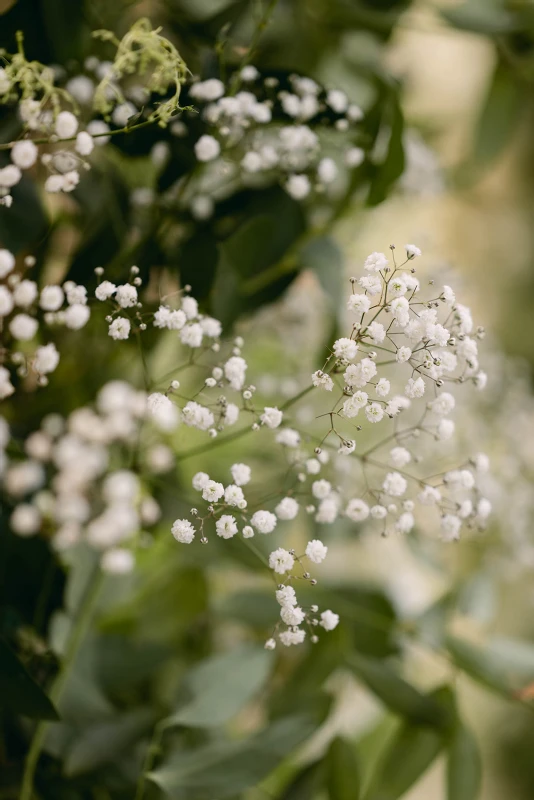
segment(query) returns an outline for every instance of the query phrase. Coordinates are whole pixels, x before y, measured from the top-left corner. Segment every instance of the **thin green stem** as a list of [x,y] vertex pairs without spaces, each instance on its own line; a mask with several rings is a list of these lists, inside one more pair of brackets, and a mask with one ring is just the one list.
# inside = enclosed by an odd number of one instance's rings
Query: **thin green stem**
[[[108,131],[102,133],[92,134],[92,138],[99,138],[105,136],[112,136],[120,134],[128,134],[136,130],[155,124],[153,120],[147,120],[140,123],[129,126],[131,127],[125,126],[120,129]],[[17,140],[0,144],[0,150],[7,150],[12,148],[17,142]],[[44,137],[37,139],[33,139],[34,144],[47,144],[51,142],[50,137]],[[72,137],[66,138],[52,143],[56,144],[68,142],[76,140],[76,135]]]
[[156,724],[156,725],[151,739],[146,752],[142,770],[138,783],[134,800],[143,800],[145,794],[147,774],[150,772],[158,755],[160,754],[163,735],[166,727],[163,720]]
[[[77,618],[70,632],[61,668],[49,692],[49,698],[56,705],[60,699],[70,671],[91,621],[96,601],[102,583],[103,575],[97,565],[91,577],[80,605]],[[34,775],[44,742],[49,723],[41,720],[36,727],[26,759],[19,800],[31,800],[33,793],[33,787]]]
[[254,32],[249,46],[239,65],[237,70],[233,77],[231,88],[229,94],[234,96],[239,89],[242,81],[241,74],[241,70],[250,63],[255,52],[262,34],[267,27],[278,3],[278,0],[270,0],[266,6],[264,12],[259,20]]

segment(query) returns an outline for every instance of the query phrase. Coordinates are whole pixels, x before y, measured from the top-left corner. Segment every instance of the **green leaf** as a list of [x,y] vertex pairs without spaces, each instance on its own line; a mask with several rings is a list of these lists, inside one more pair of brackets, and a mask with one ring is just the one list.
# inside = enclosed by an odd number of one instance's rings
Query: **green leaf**
[[320,760],[307,766],[300,770],[290,783],[279,796],[277,800],[312,800],[323,785],[324,781],[324,764]]
[[372,116],[378,117],[378,122],[375,126],[374,150],[372,155],[373,169],[367,201],[368,206],[375,206],[382,202],[387,196],[392,187],[404,171],[405,159],[403,142],[404,120],[398,94],[398,87],[393,84],[383,86],[374,109]]
[[427,727],[416,726],[410,723],[403,723],[394,735],[377,767],[369,792],[364,800],[396,800],[404,795],[420,778],[439,755],[443,747],[443,738],[438,731]]
[[447,649],[455,664],[461,669],[468,674],[476,681],[508,697],[513,693],[509,674],[499,659],[494,657],[486,647],[481,647],[461,638],[449,635],[446,640]]
[[456,727],[448,751],[447,776],[447,800],[477,800],[480,792],[482,777],[482,767],[480,754],[477,742],[474,736],[460,721]]
[[165,721],[168,726],[179,725],[206,728],[217,727],[228,721],[252,699],[266,681],[272,666],[273,654],[262,647],[254,646],[243,646],[225,654],[206,659],[189,672],[185,678],[185,685],[193,697],[189,702]]
[[65,774],[69,776],[75,776],[92,770],[105,764],[109,764],[128,750],[148,731],[155,720],[155,712],[151,709],[137,709],[114,718],[85,728],[82,732],[77,734],[73,745],[68,752],[64,765]]
[[224,598],[215,611],[222,616],[239,620],[239,621],[257,628],[267,628],[275,625],[279,618],[279,607],[273,601],[272,593],[256,590],[245,590],[230,595]]
[[521,29],[521,21],[520,16],[505,8],[505,4],[500,0],[469,0],[458,7],[449,9],[441,9],[441,15],[452,25],[461,29],[483,34],[500,34],[513,32]]
[[346,293],[345,289],[346,277],[344,269],[343,253],[335,241],[330,236],[321,236],[315,238],[306,244],[300,251],[300,258],[303,268],[311,269],[317,277],[325,293],[329,298],[333,312],[337,315],[343,306],[343,299]]
[[349,659],[349,665],[374,694],[393,712],[410,720],[415,723],[438,726],[442,726],[448,722],[442,706],[432,697],[422,693],[402,678],[387,664],[383,661],[352,654]]
[[360,775],[355,746],[345,739],[338,737],[332,741],[326,757],[326,781],[329,800],[357,800],[360,796]]
[[0,240],[3,246],[16,254],[21,250],[34,247],[46,235],[49,222],[41,202],[35,185],[31,179],[25,175],[17,186],[13,187],[12,194],[14,199],[12,207],[8,209],[4,206],[0,206]]
[[4,640],[0,639],[0,707],[33,719],[58,720],[59,716],[51,701],[37,683],[33,680],[17,657]]
[[482,109],[477,124],[474,141],[472,157],[475,167],[484,167],[495,160],[509,143],[517,131],[520,119],[525,111],[525,92],[515,73],[504,64],[499,64],[496,68]]
[[379,658],[383,658],[398,652],[398,646],[396,640],[396,627],[397,619],[395,610],[390,600],[380,589],[370,586],[361,585],[357,587],[351,586],[337,586],[334,592],[325,591],[321,601],[323,605],[335,607],[342,616],[344,624],[347,628],[352,638],[353,646],[359,653]]
[[281,762],[316,729],[316,721],[309,716],[295,716],[280,720],[255,736],[241,741],[224,740],[187,752],[181,751],[170,755],[158,769],[148,774],[148,778],[158,785],[173,800],[223,800],[256,785]]

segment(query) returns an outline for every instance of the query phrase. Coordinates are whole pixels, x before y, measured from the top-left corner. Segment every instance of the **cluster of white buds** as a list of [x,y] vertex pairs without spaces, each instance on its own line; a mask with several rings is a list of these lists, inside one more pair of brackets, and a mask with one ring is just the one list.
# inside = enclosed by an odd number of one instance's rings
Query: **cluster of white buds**
[[61,285],[53,284],[40,288],[36,282],[23,276],[26,271],[35,265],[35,258],[27,255],[20,270],[16,270],[16,260],[13,254],[5,249],[0,249],[0,327],[3,342],[0,351],[0,401],[16,392],[10,367],[14,369],[19,379],[34,376],[40,386],[48,385],[48,377],[58,366],[60,355],[54,343],[35,345],[45,327],[63,326],[72,330],[78,330],[85,326],[90,317],[90,310],[87,304],[87,289],[69,280]]
[[[360,166],[365,158],[365,151],[351,140],[358,136],[357,124],[363,119],[363,111],[351,102],[342,90],[327,90],[309,78],[291,74],[288,80],[288,90],[281,88],[279,78],[262,76],[251,64],[241,71],[239,82],[247,87],[236,92],[217,78],[194,82],[189,88],[189,94],[200,108],[202,118],[212,130],[197,139],[194,147],[197,160],[202,163],[213,162],[213,175],[223,173],[232,182],[238,177],[246,185],[260,185],[275,176],[295,200],[303,200],[313,193],[337,193],[345,188],[350,171]],[[193,215],[199,218],[209,217],[214,209],[210,197],[202,194],[202,185],[208,180],[204,175],[195,191],[190,192],[190,205]],[[187,135],[187,124],[181,120],[171,131],[180,136]],[[331,137],[328,132],[331,128],[348,135]]]
[[[10,522],[12,530],[20,536],[31,536],[41,532],[50,537],[52,545],[58,552],[66,551],[83,541],[102,553],[102,568],[111,572],[128,572],[134,567],[134,549],[148,542],[146,531],[160,519],[160,508],[150,492],[150,477],[168,471],[174,464],[174,455],[165,432],[152,424],[146,394],[123,381],[111,381],[100,390],[94,407],[82,406],[65,418],[55,414],[44,417],[39,429],[28,436],[24,443],[25,458],[9,450],[9,426],[0,417],[3,459],[0,480],[9,504],[13,506]],[[133,451],[139,468],[135,471],[127,468]]]

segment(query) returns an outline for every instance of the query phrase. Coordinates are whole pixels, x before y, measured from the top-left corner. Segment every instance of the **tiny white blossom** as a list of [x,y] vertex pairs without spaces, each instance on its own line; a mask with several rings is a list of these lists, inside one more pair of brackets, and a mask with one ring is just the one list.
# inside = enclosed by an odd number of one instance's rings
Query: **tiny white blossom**
[[278,548],[269,555],[269,565],[276,573],[281,574],[289,572],[294,567],[294,557],[286,550],[282,548]]
[[275,514],[265,510],[259,510],[253,514],[250,520],[251,525],[260,533],[265,534],[271,533],[274,529],[276,527],[277,521]]
[[193,540],[195,535],[195,529],[189,520],[184,519],[178,519],[173,523],[171,533],[178,542],[190,544]]
[[320,540],[316,539],[309,541],[306,547],[305,553],[309,560],[317,564],[321,563],[326,557],[328,551],[328,547],[323,544]]
[[227,539],[232,537],[236,534],[238,530],[235,518],[231,515],[222,515],[216,522],[216,532],[218,536]]
[[321,613],[321,620],[320,624],[326,631],[330,631],[334,630],[337,626],[339,622],[339,615],[335,613],[330,610],[327,610]]

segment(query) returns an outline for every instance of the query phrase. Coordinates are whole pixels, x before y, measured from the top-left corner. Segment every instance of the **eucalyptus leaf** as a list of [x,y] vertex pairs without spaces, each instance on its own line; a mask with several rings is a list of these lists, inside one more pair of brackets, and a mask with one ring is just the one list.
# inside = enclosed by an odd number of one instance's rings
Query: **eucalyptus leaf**
[[167,726],[183,725],[193,727],[208,728],[220,726],[229,720],[252,699],[266,681],[273,663],[273,654],[262,647],[248,645],[205,660],[191,670],[185,677],[185,685],[191,696],[191,700],[166,720]]
[[453,736],[448,748],[447,777],[447,800],[475,800],[479,797],[482,779],[482,769],[481,758],[477,741],[471,732],[459,721],[454,731]]
[[223,800],[256,785],[290,755],[293,750],[314,732],[317,722],[307,715],[290,717],[279,720],[255,736],[240,741],[222,740],[188,752],[178,751],[170,754],[159,768],[148,774],[148,778],[159,786],[167,796],[175,800]]

